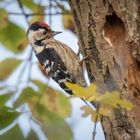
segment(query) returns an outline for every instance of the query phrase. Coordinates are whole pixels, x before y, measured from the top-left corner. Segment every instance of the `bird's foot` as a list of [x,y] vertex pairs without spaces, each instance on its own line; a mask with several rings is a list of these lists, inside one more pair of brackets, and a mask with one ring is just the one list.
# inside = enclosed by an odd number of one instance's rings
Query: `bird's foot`
[[82,64],[86,61],[89,61],[91,58],[90,54],[89,56],[84,57],[79,63],[80,65],[84,65]]

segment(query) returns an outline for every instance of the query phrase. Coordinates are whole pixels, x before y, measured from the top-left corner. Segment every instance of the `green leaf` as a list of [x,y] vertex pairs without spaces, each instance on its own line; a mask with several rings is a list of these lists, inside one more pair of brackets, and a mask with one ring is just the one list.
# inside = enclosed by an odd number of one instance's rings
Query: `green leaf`
[[46,85],[42,82],[38,80],[32,80],[33,83],[39,88],[39,92],[42,92],[40,93],[44,92],[44,89],[46,89]]
[[3,140],[11,140],[13,138],[15,140],[25,140],[21,131],[18,125],[16,125],[7,132],[0,136],[0,139]]
[[43,127],[42,127],[44,132],[45,132],[46,135],[49,140],[71,140],[72,138],[72,133],[70,128],[66,122],[64,122],[66,121],[54,113],[50,112],[47,112],[47,122],[44,122]]
[[19,113],[10,108],[6,107],[1,107],[0,110],[0,129],[2,129],[6,127],[11,124],[15,119],[16,121],[16,119],[19,115]]
[[72,133],[69,126],[68,125],[65,121],[64,118],[68,115],[70,106],[67,98],[60,94],[52,89],[47,87],[43,93],[39,98],[36,96],[31,99],[28,103],[34,117],[41,123],[41,127],[49,140],[70,140],[72,137]]
[[56,113],[49,111],[46,107],[39,103],[37,105],[35,101],[34,105],[36,105],[31,107],[33,108],[30,108],[32,111],[34,117],[41,123],[41,127],[43,131],[46,135],[46,137],[50,140],[71,140],[72,136],[72,133],[70,128],[63,118]]
[[11,93],[8,93],[0,95],[0,106],[4,106],[6,102],[9,98],[11,95]]
[[36,93],[31,87],[27,87],[24,89],[23,90],[20,95],[18,99],[15,101],[14,106],[15,107],[16,107],[24,103],[26,103],[32,98],[35,96],[39,96],[37,95],[37,91]]
[[0,41],[3,45],[6,48],[16,53],[20,52],[25,48],[27,44],[26,35],[25,31],[20,27],[14,23],[13,23],[10,21],[8,21],[6,26],[2,28],[0,28]]
[[0,12],[1,16],[0,17],[0,21],[1,25],[0,28],[1,29],[7,26],[8,24],[8,14],[4,9],[0,8]]
[[2,135],[0,136],[0,140],[11,140],[13,138],[15,140],[38,140],[37,136],[36,135],[33,131],[33,130],[30,131],[26,139],[25,137],[24,137],[21,131],[21,130],[17,124],[15,126],[8,131]]
[[46,85],[40,81],[36,80],[32,80],[33,83],[38,86],[39,90],[40,93],[43,94],[41,99],[40,100],[41,103],[47,108],[51,111],[53,112],[57,112],[60,116],[65,117],[69,115],[70,111],[70,106],[69,99],[61,93],[60,93],[56,90],[55,90],[50,87],[46,87]]
[[17,67],[21,61],[15,58],[8,58],[0,62],[0,80],[3,80],[9,77],[9,76]]
[[28,135],[26,139],[24,140],[39,140],[37,136],[33,130],[31,130]]
[[70,111],[71,111],[69,99],[61,93],[56,90],[53,89],[49,87],[47,87],[46,92],[46,93],[41,100],[43,104],[44,101],[46,103],[44,104],[48,109],[49,110],[52,112],[54,112],[58,114],[60,116],[64,118],[69,115]]

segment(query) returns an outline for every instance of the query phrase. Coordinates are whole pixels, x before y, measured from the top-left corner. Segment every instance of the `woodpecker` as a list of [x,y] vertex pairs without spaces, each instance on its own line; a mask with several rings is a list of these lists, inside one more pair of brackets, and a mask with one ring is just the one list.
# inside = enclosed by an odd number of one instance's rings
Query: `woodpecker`
[[47,24],[42,21],[39,21],[32,24],[31,25],[27,31],[27,38],[29,43],[32,47],[39,62],[43,69],[45,73],[46,74],[59,84],[60,87],[67,93],[71,95],[72,94],[73,94],[71,90],[67,88],[64,82],[69,82],[77,84],[83,87],[84,87],[87,85],[83,74],[83,67],[80,63],[80,59],[79,58],[76,54],[70,47],[63,43],[55,39],[54,40],[54,36],[61,33],[62,32],[54,31],[50,28],[48,24]]

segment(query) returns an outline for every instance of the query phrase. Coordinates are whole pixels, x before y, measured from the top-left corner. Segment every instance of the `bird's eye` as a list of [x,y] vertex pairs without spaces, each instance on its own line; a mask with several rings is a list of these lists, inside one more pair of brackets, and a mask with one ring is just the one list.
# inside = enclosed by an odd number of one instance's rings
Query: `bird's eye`
[[47,32],[45,31],[43,31],[44,36]]

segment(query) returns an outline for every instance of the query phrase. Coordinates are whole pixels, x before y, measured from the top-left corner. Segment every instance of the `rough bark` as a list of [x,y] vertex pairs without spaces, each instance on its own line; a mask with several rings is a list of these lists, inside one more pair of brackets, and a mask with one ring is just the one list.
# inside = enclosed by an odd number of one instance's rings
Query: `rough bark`
[[135,108],[131,111],[127,111],[123,109],[116,109],[111,117],[102,117],[102,124],[104,133],[107,140],[140,140],[140,76],[140,0],[134,0],[133,1],[127,0],[69,0],[72,11],[74,18],[76,30],[79,39],[80,49],[84,56],[89,56],[91,57],[90,61],[86,62],[87,71],[91,82],[93,82],[97,85],[100,92],[104,92],[106,90],[120,90],[122,98],[128,99],[134,104]]

